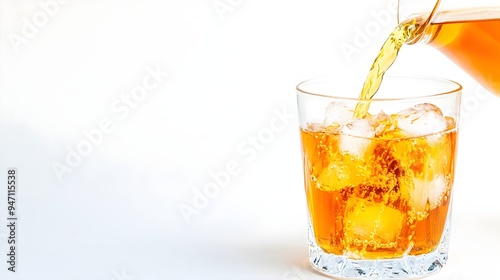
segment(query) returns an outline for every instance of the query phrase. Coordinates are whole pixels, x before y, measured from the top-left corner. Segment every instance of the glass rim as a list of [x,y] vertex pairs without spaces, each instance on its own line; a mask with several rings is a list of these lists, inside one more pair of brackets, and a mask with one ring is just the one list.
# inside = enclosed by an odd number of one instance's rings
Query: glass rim
[[303,89],[302,86],[311,82],[317,81],[321,81],[326,82],[333,81],[333,79],[321,76],[305,80],[299,83],[296,87],[297,93],[307,95],[326,98],[348,101],[367,102],[398,101],[407,101],[439,97],[461,92],[463,88],[461,84],[455,81],[448,79],[439,77],[420,75],[385,75],[383,80],[382,85],[384,84],[384,80],[388,78],[413,78],[437,81],[444,82],[456,86],[450,90],[437,93],[418,96],[408,97],[380,98],[375,97],[370,99],[361,99],[357,97],[346,97],[316,93],[309,91]]

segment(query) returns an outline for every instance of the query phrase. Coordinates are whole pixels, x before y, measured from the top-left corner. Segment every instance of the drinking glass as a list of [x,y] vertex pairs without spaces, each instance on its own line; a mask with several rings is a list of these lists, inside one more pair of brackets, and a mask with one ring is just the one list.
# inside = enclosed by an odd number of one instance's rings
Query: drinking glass
[[[309,253],[311,265],[320,272],[339,279],[407,279],[423,277],[439,271],[445,264],[448,258],[451,207],[457,143],[460,101],[462,87],[458,83],[440,78],[413,76],[387,76],[377,94],[375,99],[365,100],[354,98],[357,94],[342,87],[342,81],[318,78],[305,81],[297,85],[297,94],[304,173],[305,191],[309,216]],[[369,105],[369,109],[364,118],[354,119],[354,110],[359,103]]]

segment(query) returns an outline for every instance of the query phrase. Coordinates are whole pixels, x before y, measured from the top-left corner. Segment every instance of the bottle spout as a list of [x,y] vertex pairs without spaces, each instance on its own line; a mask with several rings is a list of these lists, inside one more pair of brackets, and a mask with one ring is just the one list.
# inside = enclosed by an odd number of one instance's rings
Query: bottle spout
[[397,17],[398,23],[401,23],[409,19],[409,18],[418,17],[424,18],[426,23],[430,23],[432,19],[436,14],[440,5],[442,4],[443,0],[398,0],[398,8]]
[[404,25],[408,28],[413,29],[412,33],[413,35],[408,39],[407,44],[414,44],[421,41],[424,36],[426,30],[436,15],[441,4],[442,4],[443,0],[398,0],[398,10],[397,17],[399,25]]

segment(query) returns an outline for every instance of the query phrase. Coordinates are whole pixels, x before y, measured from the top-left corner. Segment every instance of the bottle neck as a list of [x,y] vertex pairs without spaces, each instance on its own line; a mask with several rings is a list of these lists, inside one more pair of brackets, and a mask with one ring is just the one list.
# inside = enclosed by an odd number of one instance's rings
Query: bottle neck
[[420,44],[427,44],[431,42],[433,37],[433,35],[431,35],[436,33],[432,31],[436,28],[436,27],[430,24],[430,23],[419,27],[414,36],[411,37],[404,43],[409,45]]
[[[444,0],[439,0],[425,1],[421,0],[417,1],[403,0],[399,0],[398,15],[398,22],[406,28],[410,29],[412,34],[405,43],[408,44],[426,44],[430,42],[433,34],[432,29],[435,27],[431,24],[435,18],[441,5]],[[408,10],[409,7],[413,12],[409,15],[406,14],[407,18],[402,23],[402,10]],[[419,3],[416,7],[415,3]]]

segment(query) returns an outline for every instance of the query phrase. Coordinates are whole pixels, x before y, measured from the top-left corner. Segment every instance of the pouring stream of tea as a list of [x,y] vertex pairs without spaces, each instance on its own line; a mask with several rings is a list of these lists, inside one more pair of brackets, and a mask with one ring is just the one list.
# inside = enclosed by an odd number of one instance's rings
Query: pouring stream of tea
[[423,32],[422,28],[425,28],[437,9],[440,3],[440,0],[438,0],[432,11],[426,21],[423,21],[422,18],[414,18],[398,25],[389,36],[383,45],[371,68],[363,86],[359,99],[363,100],[356,105],[354,116],[356,118],[364,118],[368,112],[370,104],[368,100],[372,98],[379,89],[385,73],[395,61],[398,55],[400,49],[404,43],[411,40]]

